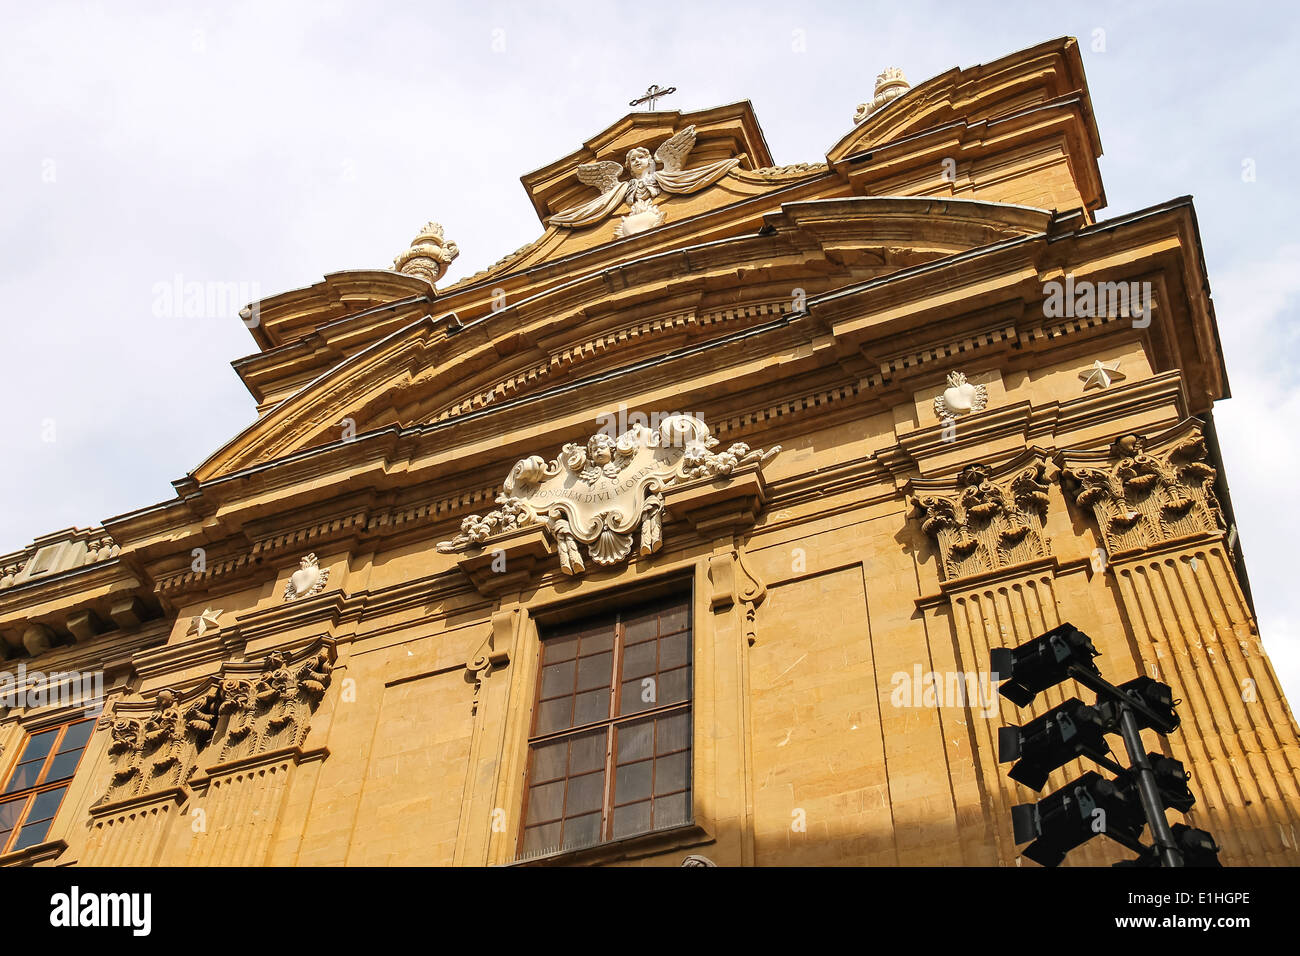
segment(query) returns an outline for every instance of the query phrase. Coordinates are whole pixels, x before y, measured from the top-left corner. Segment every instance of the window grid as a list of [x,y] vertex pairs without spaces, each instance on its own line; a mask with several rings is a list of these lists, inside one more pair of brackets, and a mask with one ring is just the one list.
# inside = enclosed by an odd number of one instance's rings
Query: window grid
[[587,619],[562,628],[543,640],[531,735],[519,850],[520,857],[567,849],[577,849],[690,821],[691,674],[689,602],[684,598],[677,604],[641,607],[602,619]]
[[94,726],[92,717],[32,733],[26,739],[18,761],[0,793],[0,854],[26,849],[43,841],[68,789],[68,783],[75,774]]

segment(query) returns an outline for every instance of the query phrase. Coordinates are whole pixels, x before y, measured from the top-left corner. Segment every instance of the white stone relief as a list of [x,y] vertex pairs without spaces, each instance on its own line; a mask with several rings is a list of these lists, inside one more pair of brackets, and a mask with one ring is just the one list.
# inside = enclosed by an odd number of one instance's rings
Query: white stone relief
[[653,202],[661,193],[688,194],[696,192],[718,181],[740,162],[735,158],[719,161],[686,171],[681,166],[696,143],[696,129],[692,124],[679,131],[659,146],[653,155],[644,147],[634,147],[626,156],[627,169],[632,177],[627,181],[619,181],[625,169],[622,164],[609,160],[581,164],[575,173],[582,182],[599,190],[600,195],[591,201],[558,212],[547,220],[549,224],[570,229],[597,223],[626,204],[629,211],[614,229],[616,237],[631,236],[664,223],[665,215]]
[[959,415],[966,415],[983,411],[987,405],[988,393],[985,385],[969,382],[965,374],[958,371],[950,373],[947,377],[947,388],[933,400],[935,413],[941,419],[952,419]]
[[284,589],[283,600],[287,602],[319,593],[326,585],[329,575],[329,569],[320,569],[316,555],[312,553],[301,559],[299,570],[294,572]]
[[888,103],[907,92],[911,87],[900,67],[888,67],[877,76],[873,100],[868,103],[859,104],[854,117],[854,124],[860,123],[873,113]]
[[466,517],[457,538],[437,544],[439,552],[459,551],[483,544],[495,535],[537,524],[544,525],[555,541],[562,569],[571,575],[584,571],[588,559],[603,567],[619,563],[631,554],[635,534],[639,534],[641,555],[653,554],[662,546],[663,489],[691,479],[726,476],[742,465],[766,463],[780,451],[779,445],[765,452],[738,441],[722,452],[713,451],[719,443],[702,420],[688,415],[671,415],[653,429],[637,423],[616,438],[604,432],[595,434],[585,444],[567,443],[552,462],[535,455],[518,461],[505,481],[494,512]]
[[1110,387],[1113,382],[1124,380],[1127,376],[1119,370],[1120,361],[1104,362],[1100,360],[1095,360],[1092,365],[1078,372],[1079,378],[1084,382],[1083,390],[1087,391],[1095,387],[1104,390]]

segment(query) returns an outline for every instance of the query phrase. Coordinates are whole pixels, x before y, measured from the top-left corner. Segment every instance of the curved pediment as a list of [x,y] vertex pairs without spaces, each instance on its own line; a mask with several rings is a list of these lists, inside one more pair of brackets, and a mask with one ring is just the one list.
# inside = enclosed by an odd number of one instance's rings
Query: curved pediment
[[[989,63],[963,69],[954,69],[919,84],[868,115],[828,151],[826,160],[833,165],[901,139],[956,124],[974,124],[1038,107],[1073,93],[1087,99],[1083,67],[1076,40],[1068,37],[1047,42]],[[1100,151],[1094,123],[1090,132]]]
[[460,416],[492,404],[655,359],[692,344],[733,333],[801,308],[795,295],[818,295],[1003,241],[1044,234],[1052,215],[1044,210],[966,200],[856,197],[787,203],[764,218],[761,232],[648,255],[612,268],[595,270],[511,303],[463,325],[457,315],[473,314],[466,304],[474,290],[438,297],[439,312],[427,312],[300,387],[194,471],[200,481],[390,425],[406,426]]

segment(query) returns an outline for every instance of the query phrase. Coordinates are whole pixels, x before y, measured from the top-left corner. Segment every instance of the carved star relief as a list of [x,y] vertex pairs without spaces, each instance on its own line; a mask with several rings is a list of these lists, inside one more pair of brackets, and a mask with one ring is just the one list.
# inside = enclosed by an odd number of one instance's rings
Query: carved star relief
[[204,635],[207,630],[219,630],[220,626],[218,622],[219,616],[223,613],[222,609],[212,609],[209,607],[192,619],[192,627],[200,637]]
[[1115,381],[1125,380],[1126,375],[1118,371],[1119,365],[1119,359],[1107,364],[1097,359],[1091,367],[1083,369],[1078,373],[1080,378],[1084,381],[1084,392],[1094,387],[1106,389]]

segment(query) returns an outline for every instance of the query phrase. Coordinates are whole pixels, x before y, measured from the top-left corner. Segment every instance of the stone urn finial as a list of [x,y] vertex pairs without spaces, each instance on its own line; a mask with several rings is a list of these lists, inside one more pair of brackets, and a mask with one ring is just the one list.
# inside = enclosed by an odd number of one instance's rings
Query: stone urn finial
[[429,222],[423,227],[407,249],[394,260],[394,266],[397,271],[425,279],[432,285],[442,276],[448,266],[459,254],[458,245],[452,241],[445,241],[443,228],[439,223]]
[[869,103],[859,104],[854,119],[854,123],[859,123],[889,102],[905,93],[911,87],[900,67],[888,67],[877,76],[873,100]]

